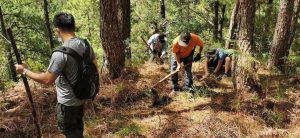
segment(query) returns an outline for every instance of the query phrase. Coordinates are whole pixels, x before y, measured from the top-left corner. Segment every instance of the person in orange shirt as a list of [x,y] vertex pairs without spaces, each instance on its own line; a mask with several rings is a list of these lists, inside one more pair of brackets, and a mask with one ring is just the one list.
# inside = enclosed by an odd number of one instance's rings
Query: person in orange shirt
[[[191,91],[192,89],[191,87],[193,83],[191,70],[192,68],[192,62],[201,60],[201,54],[204,44],[202,40],[200,39],[198,35],[192,33],[186,32],[182,32],[180,35],[173,40],[172,48],[171,67],[171,72],[177,71],[180,70],[182,61],[184,64],[185,75],[184,84],[184,88],[182,88],[186,91]],[[171,77],[172,83],[172,94],[177,94],[175,93],[179,90],[178,85],[178,72]],[[194,53],[196,46],[199,46],[199,52],[195,58],[193,58]]]

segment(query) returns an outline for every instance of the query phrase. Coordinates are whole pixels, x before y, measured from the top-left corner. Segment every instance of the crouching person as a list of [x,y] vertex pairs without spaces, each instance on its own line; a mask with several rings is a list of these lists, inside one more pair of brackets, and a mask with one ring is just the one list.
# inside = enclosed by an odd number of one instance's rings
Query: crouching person
[[[216,74],[219,73],[220,70],[224,69],[224,74],[223,73],[222,78],[227,77],[229,77],[229,74],[231,62],[231,58],[230,56],[224,49],[220,48],[214,49],[216,48],[213,48],[209,49],[206,55],[206,59],[204,68],[205,74],[203,77],[204,78],[208,77],[210,75],[209,70],[209,68],[212,68],[213,70],[212,74]],[[224,65],[224,68],[223,67]]]
[[[93,65],[95,72],[98,72],[95,75],[99,74],[98,67],[94,53],[92,49],[87,42],[82,39],[76,37],[75,32],[75,22],[74,18],[71,14],[67,13],[60,13],[54,16],[54,24],[56,33],[58,37],[63,41],[62,48],[67,49],[65,53],[64,51],[55,50],[52,55],[47,72],[41,73],[36,73],[27,69],[22,65],[15,65],[18,73],[26,76],[38,82],[43,84],[50,85],[55,82],[58,103],[57,104],[57,119],[58,127],[59,131],[63,133],[67,138],[82,138],[83,134],[84,122],[83,124],[84,107],[85,99],[79,99],[76,93],[76,89],[75,85],[79,81],[77,76],[83,73],[79,73],[81,65],[78,60],[74,54],[78,57],[83,57],[83,59],[87,59],[82,55],[89,55],[90,65]],[[67,52],[68,51],[73,51],[73,55]],[[84,93],[85,91],[79,90]],[[87,50],[90,53],[86,53]],[[95,87],[94,89],[99,89]]]
[[152,62],[158,58],[159,58],[160,65],[164,63],[164,59],[167,54],[168,45],[167,43],[167,39],[165,34],[153,34],[149,39],[147,42],[147,44],[149,47],[150,57],[149,61]]

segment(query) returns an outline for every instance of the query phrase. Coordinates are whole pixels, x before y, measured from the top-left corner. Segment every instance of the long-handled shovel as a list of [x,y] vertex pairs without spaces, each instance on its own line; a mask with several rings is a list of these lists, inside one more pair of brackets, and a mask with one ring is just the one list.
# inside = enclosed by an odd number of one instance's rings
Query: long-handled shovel
[[[24,76],[22,76],[22,78],[25,88],[29,103],[31,107],[32,114],[34,123],[37,131],[37,137],[40,138],[41,138],[42,134],[40,128],[37,117],[37,115],[33,102],[32,96],[31,94],[29,85],[26,77]],[[11,42],[11,44],[13,48],[13,50],[15,54],[17,61],[18,64],[22,64],[21,58],[17,48],[16,45],[12,32],[11,28],[8,28],[7,31],[9,38]]]
[[[153,102],[152,106],[162,105],[161,104],[161,99],[158,93],[154,88],[159,84],[163,82],[173,75],[179,72],[181,70],[177,70],[175,71],[174,71],[167,75],[159,81],[150,87],[150,90],[153,95]],[[191,62],[183,66],[183,68],[187,66],[192,64],[194,62]],[[164,96],[162,101],[166,101],[163,99],[165,99],[169,100],[170,98],[165,97]]]

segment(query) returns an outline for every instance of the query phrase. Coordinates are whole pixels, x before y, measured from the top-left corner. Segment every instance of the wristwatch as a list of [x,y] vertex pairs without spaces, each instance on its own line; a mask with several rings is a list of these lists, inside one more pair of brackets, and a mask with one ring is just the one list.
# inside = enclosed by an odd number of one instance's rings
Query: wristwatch
[[25,78],[26,76],[27,71],[28,73],[28,69],[24,69],[23,73],[22,74]]

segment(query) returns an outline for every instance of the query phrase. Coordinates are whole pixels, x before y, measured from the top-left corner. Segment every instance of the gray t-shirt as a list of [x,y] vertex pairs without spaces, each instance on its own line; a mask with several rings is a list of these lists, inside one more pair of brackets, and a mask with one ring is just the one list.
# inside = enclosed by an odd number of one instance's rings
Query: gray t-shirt
[[[78,66],[76,60],[72,57],[68,55],[61,52],[54,52],[52,55],[48,69],[48,72],[53,73],[59,75],[55,82],[57,94],[57,97],[58,103],[62,104],[66,106],[78,106],[83,104],[85,100],[80,100],[76,98],[74,93],[70,85],[65,77],[67,77],[70,82],[70,83],[74,84],[75,83],[78,69]],[[63,46],[72,48],[74,50],[80,55],[82,56],[84,51],[84,45],[85,45],[84,41],[78,38],[73,38],[63,43]]]

